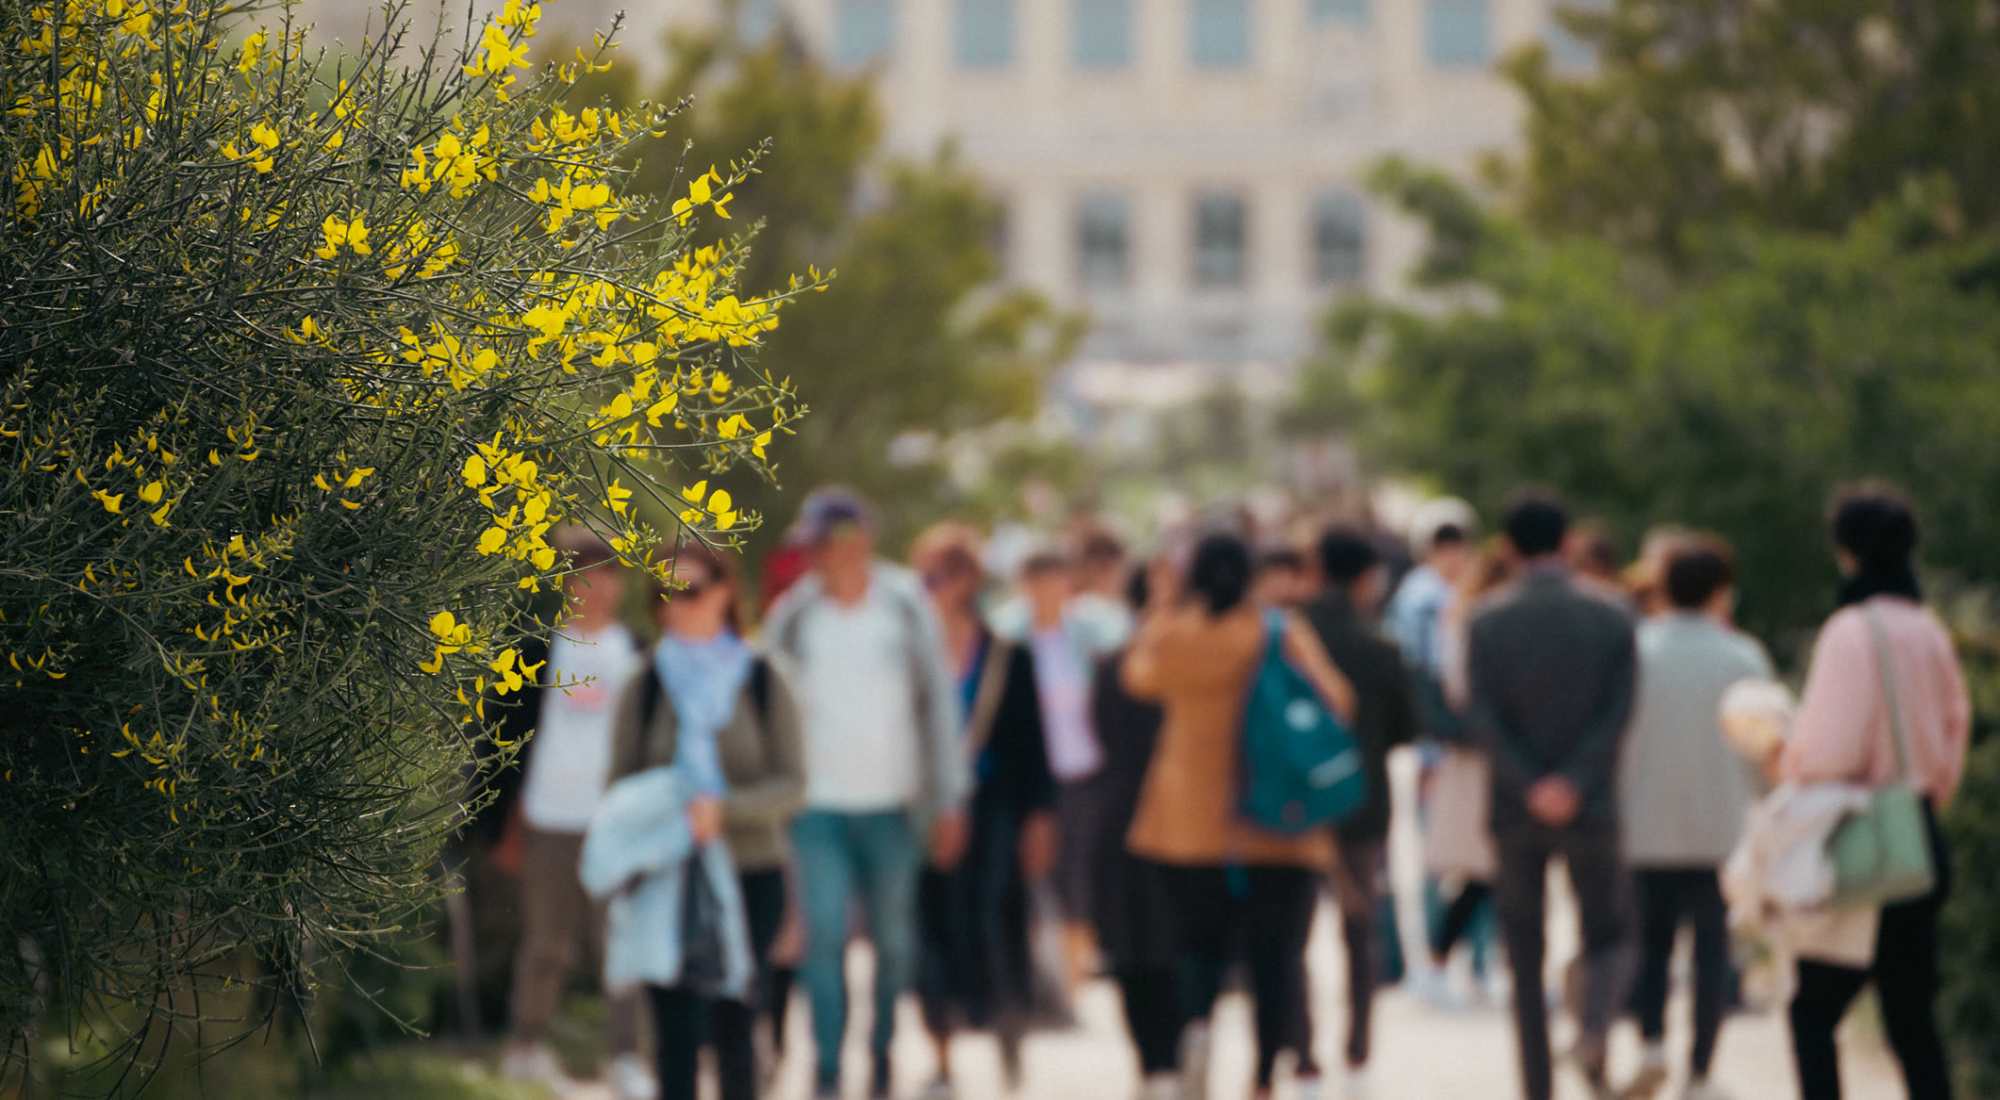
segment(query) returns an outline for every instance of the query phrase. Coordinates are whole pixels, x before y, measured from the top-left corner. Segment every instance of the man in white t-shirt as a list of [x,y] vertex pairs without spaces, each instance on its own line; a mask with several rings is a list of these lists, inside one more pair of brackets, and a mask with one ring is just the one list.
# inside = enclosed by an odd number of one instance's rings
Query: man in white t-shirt
[[864,908],[876,955],[871,1096],[888,1097],[896,1002],[912,979],[916,954],[917,883],[926,848],[941,866],[955,863],[965,844],[964,802],[971,780],[962,746],[958,685],[946,662],[940,627],[918,581],[905,570],[875,560],[872,517],[865,504],[841,490],[823,490],[807,500],[799,526],[811,552],[812,570],[773,607],[765,628],[766,642],[797,668],[806,773],[806,807],[794,822],[793,838],[807,932],[803,974],[809,995],[817,1054],[815,1096],[838,1096],[847,1012],[844,972],[850,913],[856,901]]
[[[577,869],[584,835],[607,786],[611,753],[611,721],[616,701],[645,660],[636,639],[617,618],[625,588],[625,575],[600,542],[572,551],[579,571],[566,582],[571,614],[551,640],[541,684],[536,732],[529,743],[519,807],[522,830],[521,874],[521,940],[515,962],[512,998],[513,1034],[502,1064],[506,1076],[543,1082],[562,1091],[568,1080],[545,1039],[582,941],[600,958],[604,927],[601,911],[583,893]],[[619,1100],[649,1100],[657,1091],[640,1051],[636,999],[620,996],[609,1005],[610,1079]]]

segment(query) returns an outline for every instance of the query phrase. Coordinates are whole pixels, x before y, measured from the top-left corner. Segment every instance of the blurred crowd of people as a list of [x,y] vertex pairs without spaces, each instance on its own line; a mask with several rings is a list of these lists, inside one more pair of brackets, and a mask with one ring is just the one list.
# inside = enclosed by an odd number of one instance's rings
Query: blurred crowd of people
[[[1950,868],[1935,822],[1963,771],[1971,714],[1949,635],[1921,601],[1911,506],[1879,485],[1841,495],[1830,528],[1844,583],[1793,706],[1762,646],[1734,624],[1734,556],[1718,536],[1662,527],[1625,567],[1608,537],[1547,492],[1522,492],[1487,536],[1469,505],[1434,500],[1405,532],[1342,522],[1290,539],[1237,517],[1167,533],[1144,555],[1093,523],[1002,556],[976,525],[942,521],[916,537],[903,564],[883,557],[872,505],[838,488],[813,493],[761,580],[756,630],[732,559],[689,542],[675,549],[672,590],[650,593],[657,640],[642,642],[620,617],[633,581],[588,537],[573,538],[568,614],[549,640],[532,742],[501,841],[519,862],[521,926],[505,1072],[558,1085],[565,1076],[546,1034],[583,947],[606,959],[611,1085],[626,1100],[694,1098],[704,1046],[724,1100],[762,1095],[780,1056],[795,981],[810,1015],[815,1096],[954,1095],[953,1036],[990,1033],[1012,1091],[1056,1097],[1101,1095],[1088,1082],[1026,1081],[1023,1037],[1063,1015],[1065,993],[1097,979],[1117,984],[1145,1098],[1271,1095],[1285,1063],[1292,1096],[1362,1095],[1369,1087],[1373,998],[1396,982],[1439,1007],[1499,995],[1512,1007],[1521,1096],[1549,1100],[1556,1087],[1551,1015],[1571,1019],[1565,1061],[1595,1097],[1728,1097],[1711,1070],[1728,1011],[1753,993],[1787,1005],[1805,1100],[1839,1097],[1835,1028],[1865,985],[1878,989],[1890,1042],[1914,1100],[1951,1096],[1937,1023],[1937,923]],[[1332,731],[1343,751],[1300,774],[1360,792],[1329,817],[1274,824],[1245,813],[1246,786],[1289,763],[1245,755],[1246,699],[1276,669],[1300,685],[1284,720]],[[1321,1068],[1305,944],[1323,909],[1339,919],[1347,988],[1337,1067]],[[1212,1009],[1233,981],[1247,988],[1255,1022],[1254,1080],[1211,1083]],[[1420,823],[1427,879],[1418,898],[1428,943],[1402,944],[1386,850],[1402,814]],[[1675,945],[1692,930],[1692,1042],[1684,1067],[1669,1062],[1665,1022]],[[928,1081],[898,1083],[891,1042],[903,996],[914,995],[936,1054]],[[1579,958],[1560,968],[1547,959],[1548,872],[1561,863],[1582,931]],[[1866,826],[1921,847],[1893,868],[1849,866],[1843,831]],[[1641,1065],[1614,1081],[1607,1055],[1613,1025],[1630,1016],[1644,1041]],[[852,1014],[848,954],[859,938],[873,947],[870,1010]],[[1392,798],[1390,759],[1406,751],[1419,762],[1416,805]],[[1770,984],[1751,989],[1746,942],[1784,961]],[[853,1015],[868,1020],[867,1065],[843,1064]]]

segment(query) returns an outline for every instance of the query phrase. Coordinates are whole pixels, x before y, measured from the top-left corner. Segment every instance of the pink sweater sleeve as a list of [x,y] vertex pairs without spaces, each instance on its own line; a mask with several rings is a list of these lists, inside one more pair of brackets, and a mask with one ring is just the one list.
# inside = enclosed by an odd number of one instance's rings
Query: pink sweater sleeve
[[1816,641],[1799,710],[1779,768],[1783,779],[1795,782],[1866,782],[1873,768],[1873,727],[1881,701],[1874,646],[1865,621],[1859,614],[1844,612],[1831,618]]

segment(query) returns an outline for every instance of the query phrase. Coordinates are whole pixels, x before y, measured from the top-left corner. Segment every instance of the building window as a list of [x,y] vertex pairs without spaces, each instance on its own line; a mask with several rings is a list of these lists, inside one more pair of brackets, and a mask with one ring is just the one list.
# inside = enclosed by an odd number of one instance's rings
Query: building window
[[1008,65],[1013,59],[1015,31],[1015,3],[1011,0],[956,0],[955,46],[958,64],[964,68],[996,68]]
[[1426,0],[1425,25],[1426,53],[1432,65],[1442,68],[1483,67],[1490,62],[1492,54],[1490,18],[1487,0]]
[[1551,58],[1557,68],[1572,71],[1588,69],[1594,65],[1596,59],[1594,46],[1569,30],[1560,17],[1560,11],[1601,12],[1608,6],[1605,0],[1566,0],[1551,11],[1547,31],[1547,43]]
[[1194,238],[1193,271],[1195,285],[1204,288],[1240,287],[1246,280],[1247,210],[1242,196],[1231,193],[1208,193],[1197,197],[1194,208]]
[[1321,194],[1314,203],[1311,238],[1313,250],[1312,270],[1317,284],[1333,285],[1358,281],[1364,277],[1366,268],[1366,207],[1357,196],[1345,190],[1335,190]]
[[1071,53],[1076,66],[1088,69],[1112,69],[1125,67],[1131,63],[1134,36],[1132,0],[1071,0]]
[[1251,0],[1189,0],[1189,39],[1191,63],[1198,68],[1211,69],[1241,68],[1249,65],[1251,54]]
[[1130,275],[1130,203],[1124,195],[1100,193],[1085,196],[1078,204],[1076,229],[1079,282],[1086,288],[1118,288],[1127,285]]
[[1314,23],[1322,24],[1336,22],[1354,26],[1366,26],[1371,20],[1371,0],[1311,0],[1309,11]]
[[836,0],[833,53],[835,61],[842,66],[857,67],[870,65],[886,58],[894,47],[897,13],[895,0]]
[[766,41],[776,30],[779,18],[778,0],[739,0],[736,12],[736,25],[739,38],[746,43],[760,44]]

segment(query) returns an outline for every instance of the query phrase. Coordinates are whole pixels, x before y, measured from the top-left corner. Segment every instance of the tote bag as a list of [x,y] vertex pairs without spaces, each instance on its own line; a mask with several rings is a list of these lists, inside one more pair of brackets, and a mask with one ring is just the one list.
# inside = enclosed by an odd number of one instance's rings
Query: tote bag
[[1828,852],[1837,880],[1831,904],[1837,907],[1879,906],[1921,897],[1935,888],[1936,876],[1923,797],[1910,780],[1910,753],[1886,634],[1876,610],[1868,607],[1867,614],[1874,640],[1896,757],[1897,771],[1889,783],[1871,793],[1869,808],[1846,819],[1830,836]]

